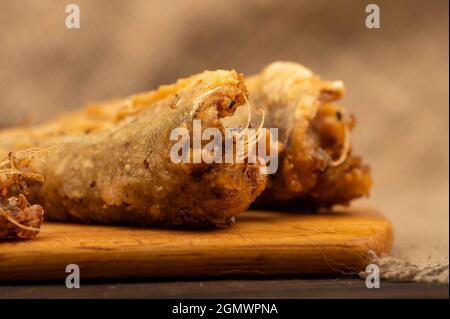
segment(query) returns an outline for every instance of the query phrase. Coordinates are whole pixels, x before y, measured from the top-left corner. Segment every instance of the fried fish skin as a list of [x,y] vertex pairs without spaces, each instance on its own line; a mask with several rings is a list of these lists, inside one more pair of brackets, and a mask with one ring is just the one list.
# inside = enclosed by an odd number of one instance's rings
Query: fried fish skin
[[51,151],[30,161],[30,169],[45,176],[45,184],[33,193],[35,202],[42,204],[46,211],[46,216],[53,220],[66,221],[165,226],[222,227],[231,225],[234,215],[244,212],[265,187],[267,178],[259,173],[260,164],[241,163],[237,164],[178,164],[171,161],[170,151],[173,144],[170,140],[170,134],[173,128],[186,127],[191,133],[193,119],[201,120],[203,128],[213,127],[222,128],[221,118],[232,115],[238,107],[245,103],[247,95],[243,77],[235,71],[218,70],[205,72],[179,81],[175,84],[161,87],[156,91],[135,95],[128,98],[92,106],[77,113],[67,115],[55,121],[30,129],[13,129],[0,132],[0,149],[8,151],[32,146],[53,147]]
[[302,65],[291,62],[275,62],[266,67],[261,73],[246,80],[252,103],[265,111],[266,117],[265,127],[278,127],[280,148],[279,160],[280,166],[279,171],[271,177],[267,188],[257,200],[256,206],[289,204],[312,207],[327,207],[337,204],[347,204],[353,199],[368,195],[372,182],[369,167],[358,157],[352,155],[350,149],[346,150],[350,131],[355,123],[353,116],[348,116],[345,108],[332,103],[344,95],[344,85],[341,81],[327,82]]

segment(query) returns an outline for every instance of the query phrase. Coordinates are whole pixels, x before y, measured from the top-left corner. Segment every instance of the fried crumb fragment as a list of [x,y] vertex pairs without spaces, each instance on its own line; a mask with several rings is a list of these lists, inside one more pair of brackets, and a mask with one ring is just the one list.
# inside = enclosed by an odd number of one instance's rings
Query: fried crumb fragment
[[10,153],[7,159],[0,161],[0,238],[16,238],[29,239],[33,238],[39,233],[43,220],[44,211],[40,205],[31,205],[26,197],[30,192],[27,182],[43,182],[43,177],[28,170],[27,168],[28,158],[36,153],[36,149],[18,152],[18,154]]

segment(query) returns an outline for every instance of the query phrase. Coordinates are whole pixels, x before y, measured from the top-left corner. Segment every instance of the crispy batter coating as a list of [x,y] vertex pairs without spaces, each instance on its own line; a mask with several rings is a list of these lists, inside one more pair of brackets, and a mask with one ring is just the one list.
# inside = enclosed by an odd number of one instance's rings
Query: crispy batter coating
[[35,237],[39,232],[39,230],[43,222],[43,215],[44,213],[42,207],[38,205],[31,205],[23,194],[20,194],[18,198],[14,196],[0,201],[0,238],[15,238],[30,239]]
[[344,107],[333,104],[344,95],[343,83],[339,81],[331,82],[324,81],[308,69],[298,64],[289,62],[277,62],[268,66],[259,74],[246,81],[253,105],[263,109],[266,114],[265,127],[275,127],[279,128],[280,158],[280,167],[278,173],[271,177],[267,188],[257,202],[257,206],[287,204],[296,206],[327,207],[337,204],[348,204],[351,200],[368,194],[372,183],[369,167],[358,157],[351,155],[350,142],[350,132],[355,123],[353,116],[348,115]]
[[162,86],[156,91],[136,95],[125,99],[89,106],[84,110],[34,128],[0,131],[0,150],[9,151],[33,146],[52,147],[50,151],[35,157],[30,163],[30,168],[47,177],[44,185],[33,192],[33,199],[45,206],[46,216],[54,220],[67,221],[107,223],[128,223],[145,226],[150,225],[175,226],[212,226],[223,227],[231,224],[234,215],[244,212],[265,187],[267,178],[259,173],[260,164],[177,164],[172,162],[169,154],[173,144],[170,140],[170,134],[173,128],[186,127],[192,132],[192,120],[201,119],[203,129],[210,127],[222,128],[221,118],[232,115],[237,108],[245,103],[247,94],[242,76],[234,71],[209,71],[178,81],[175,85]]
[[33,238],[39,233],[43,220],[44,211],[40,205],[31,205],[25,196],[29,194],[30,191],[26,182],[43,182],[43,177],[27,170],[28,161],[34,152],[30,151],[25,151],[20,154],[18,159],[11,152],[6,160],[0,161],[0,238],[14,238],[29,239]]
[[[201,119],[203,128],[212,127],[223,129],[222,118],[234,115],[235,109],[246,102],[247,94],[242,77],[232,70],[203,73],[160,88],[156,91],[136,95],[126,99],[90,105],[85,109],[37,127],[26,129],[12,129],[0,133],[0,153],[35,146],[54,147],[51,153],[33,161],[32,168],[48,177],[44,187],[34,193],[36,200],[43,203],[50,218],[58,220],[70,220],[86,222],[203,226],[208,225],[225,226],[230,224],[233,216],[244,211],[266,187],[266,176],[259,175],[259,164],[174,164],[169,159],[169,135],[172,128],[183,126],[192,131],[192,119]],[[350,144],[350,132],[355,124],[354,118],[346,112],[345,108],[334,103],[345,94],[341,81],[325,82],[308,69],[298,64],[287,62],[277,62],[268,66],[259,74],[246,80],[252,105],[265,111],[265,128],[275,127],[279,129],[278,139],[280,152],[278,173],[271,176],[267,188],[257,200],[256,206],[292,204],[303,207],[327,207],[337,204],[347,204],[353,199],[368,195],[372,182],[369,167],[357,156],[352,155]]]

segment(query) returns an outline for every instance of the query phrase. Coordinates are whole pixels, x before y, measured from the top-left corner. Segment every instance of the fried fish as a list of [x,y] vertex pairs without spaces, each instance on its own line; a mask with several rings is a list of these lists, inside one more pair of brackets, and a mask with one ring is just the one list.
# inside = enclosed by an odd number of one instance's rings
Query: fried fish
[[345,94],[342,81],[324,81],[310,70],[299,64],[291,62],[276,62],[267,66],[261,73],[247,79],[246,84],[250,94],[250,99],[255,108],[263,109],[265,116],[265,127],[278,127],[279,157],[279,171],[271,176],[267,188],[257,200],[256,206],[273,205],[277,207],[284,205],[313,208],[328,207],[338,204],[347,204],[353,199],[368,195],[372,184],[370,169],[359,156],[353,154],[350,141],[350,135],[356,121],[343,106],[334,103]]
[[236,109],[247,102],[247,93],[243,77],[235,71],[218,70],[204,72],[179,81],[175,84],[163,86],[157,90],[132,96],[127,98],[89,106],[85,109],[39,126],[27,128],[18,128],[0,131],[0,154],[31,147],[51,148],[51,150],[34,156],[29,165],[30,169],[46,177],[44,184],[32,192],[33,200],[43,206],[49,219],[63,221],[148,225],[207,227],[228,227],[234,220],[233,216],[244,212],[266,186],[266,177],[259,172],[261,163],[174,163],[170,157],[170,134],[173,129],[181,127],[187,128],[192,133],[193,120],[201,120],[202,127],[223,129],[222,119],[233,115]]

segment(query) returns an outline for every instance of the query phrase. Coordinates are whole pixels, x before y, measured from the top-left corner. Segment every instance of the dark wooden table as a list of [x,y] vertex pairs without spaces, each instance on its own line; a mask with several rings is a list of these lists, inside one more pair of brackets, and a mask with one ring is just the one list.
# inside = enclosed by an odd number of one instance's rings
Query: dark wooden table
[[344,279],[290,278],[291,279],[223,280],[183,281],[121,282],[81,283],[80,289],[67,289],[63,283],[15,284],[0,285],[0,298],[134,298],[180,298],[184,299],[193,298],[321,298],[449,298],[449,286],[433,284],[381,282],[380,289],[367,289],[363,280],[355,278]]

